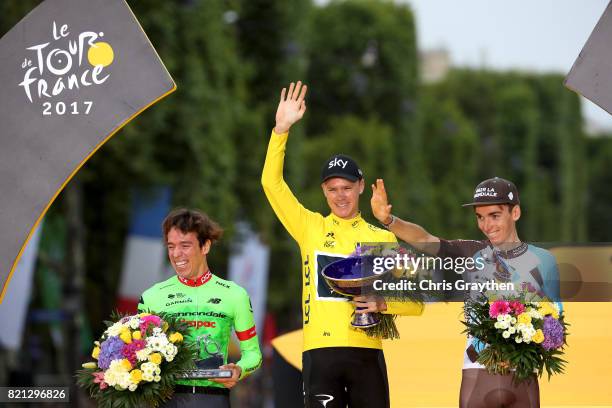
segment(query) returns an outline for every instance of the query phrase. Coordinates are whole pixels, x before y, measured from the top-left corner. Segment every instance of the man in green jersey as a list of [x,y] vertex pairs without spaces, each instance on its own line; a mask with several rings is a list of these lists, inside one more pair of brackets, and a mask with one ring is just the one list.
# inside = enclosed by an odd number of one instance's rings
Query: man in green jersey
[[[257,369],[262,361],[249,297],[245,290],[236,284],[213,275],[208,266],[207,257],[213,243],[221,237],[223,231],[217,224],[204,214],[195,210],[179,209],[170,213],[163,222],[163,235],[167,246],[169,261],[177,274],[167,280],[156,284],[144,292],[138,306],[139,311],[164,312],[175,316],[188,323],[192,327],[185,340],[202,344],[199,358],[219,359],[219,368],[232,370],[232,378],[208,380],[178,380],[175,390],[175,396],[165,407],[187,407],[204,406],[214,408],[229,408],[229,391],[237,382]],[[240,342],[241,358],[237,363],[227,363],[228,345],[233,327]]]

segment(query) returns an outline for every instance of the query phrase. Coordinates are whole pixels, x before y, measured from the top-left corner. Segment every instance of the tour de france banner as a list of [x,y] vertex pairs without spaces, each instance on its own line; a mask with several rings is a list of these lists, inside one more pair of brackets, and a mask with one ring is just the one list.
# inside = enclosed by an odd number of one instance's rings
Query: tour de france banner
[[4,296],[12,273],[31,233],[58,194],[90,156],[116,132],[139,113],[176,89],[176,86],[134,15],[124,0],[46,0],[28,14],[0,40],[0,80],[3,86],[0,96],[0,237],[0,303]]
[[610,2],[607,7],[573,65],[565,80],[565,85],[570,89],[578,93],[587,98],[612,115],[612,51],[610,47],[612,40],[612,2]]

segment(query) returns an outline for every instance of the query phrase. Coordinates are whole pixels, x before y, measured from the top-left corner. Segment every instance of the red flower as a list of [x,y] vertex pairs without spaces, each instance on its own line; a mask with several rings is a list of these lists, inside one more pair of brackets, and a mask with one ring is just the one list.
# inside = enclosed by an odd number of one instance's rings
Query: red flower
[[513,313],[517,316],[525,311],[525,307],[521,302],[517,301],[511,301],[509,304],[510,308],[511,308]]
[[144,348],[147,343],[143,340],[134,340],[129,344],[125,344],[122,350],[122,354],[132,365],[132,367],[135,367],[137,362],[136,352]]
[[510,313],[511,309],[510,308],[509,302],[500,300],[496,301],[490,305],[489,314],[491,318],[497,318],[498,315],[502,314],[506,314]]

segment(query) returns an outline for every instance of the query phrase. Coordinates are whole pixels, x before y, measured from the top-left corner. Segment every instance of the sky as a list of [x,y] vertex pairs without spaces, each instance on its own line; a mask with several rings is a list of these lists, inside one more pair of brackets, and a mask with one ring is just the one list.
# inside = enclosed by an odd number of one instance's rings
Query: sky
[[[608,4],[607,0],[404,0],[411,6],[416,17],[417,41],[420,50],[445,49],[449,52],[452,66],[484,67],[503,70],[514,69],[567,74]],[[585,117],[595,128],[612,130],[612,116],[582,97]]]

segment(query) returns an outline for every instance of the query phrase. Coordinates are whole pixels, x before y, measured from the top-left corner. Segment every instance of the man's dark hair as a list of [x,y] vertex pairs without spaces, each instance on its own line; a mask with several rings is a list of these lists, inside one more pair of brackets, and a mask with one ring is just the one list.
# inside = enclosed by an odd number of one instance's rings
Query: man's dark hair
[[[517,206],[518,206],[518,204],[502,203],[500,204],[496,204],[503,208],[507,208],[508,212],[510,212],[511,213],[514,207]],[[474,211],[476,211],[476,208],[479,206],[474,206]]]
[[167,243],[167,237],[169,232],[172,228],[176,228],[184,234],[194,232],[197,237],[201,248],[209,239],[213,243],[222,237],[223,229],[214,221],[205,214],[197,210],[181,208],[171,211],[163,221],[162,226],[164,242]]

